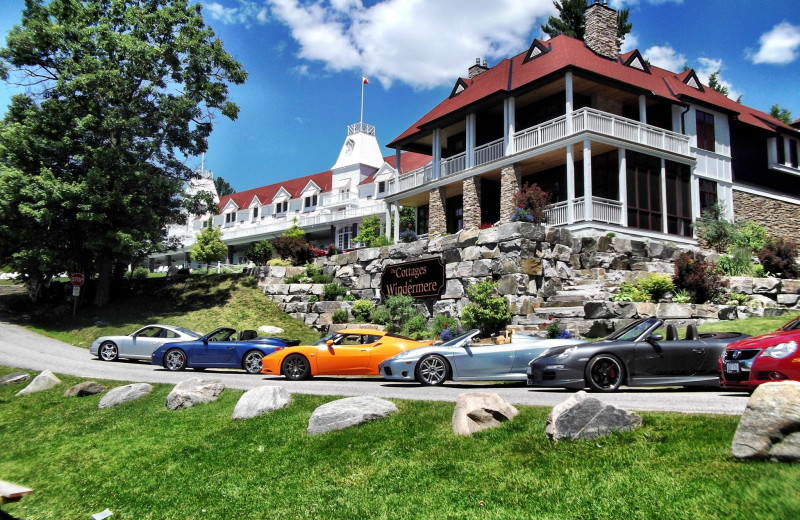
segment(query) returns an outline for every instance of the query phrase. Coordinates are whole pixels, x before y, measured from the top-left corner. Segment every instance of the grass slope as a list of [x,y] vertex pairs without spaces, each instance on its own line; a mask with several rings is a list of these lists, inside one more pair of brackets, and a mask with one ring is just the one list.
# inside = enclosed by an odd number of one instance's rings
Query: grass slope
[[[385,420],[317,436],[306,435],[307,420],[316,407],[335,398],[294,394],[289,407],[252,420],[233,421],[230,414],[242,392],[226,389],[216,402],[174,412],[163,406],[170,386],[156,385],[152,393],[138,401],[98,411],[99,396],[69,399],[61,394],[78,379],[60,375],[64,384],[43,393],[13,397],[22,386],[0,387],[0,476],[36,489],[34,494],[2,508],[23,519],[81,519],[109,507],[115,518],[157,519],[368,518],[504,519],[513,518],[560,519],[757,519],[798,518],[800,510],[796,484],[800,479],[800,464],[741,462],[730,457],[730,445],[738,417],[643,413],[645,426],[636,431],[587,442],[552,443],[544,435],[547,408],[522,407],[514,422],[467,438],[454,436],[450,427],[453,403],[396,401],[400,412]],[[0,366],[0,375],[11,371]]]
[[301,322],[288,316],[258,290],[256,281],[252,276],[235,275],[194,275],[181,282],[173,282],[163,278],[151,278],[139,282],[132,293],[115,301],[104,309],[97,309],[88,306],[80,309],[74,319],[71,313],[59,316],[48,315],[33,318],[28,325],[38,332],[86,349],[98,336],[128,334],[146,324],[161,323],[179,326],[204,334],[222,325],[238,329],[256,329],[262,325],[274,325],[284,329],[285,333],[279,336],[291,339],[300,339],[303,344],[319,339],[319,334]]

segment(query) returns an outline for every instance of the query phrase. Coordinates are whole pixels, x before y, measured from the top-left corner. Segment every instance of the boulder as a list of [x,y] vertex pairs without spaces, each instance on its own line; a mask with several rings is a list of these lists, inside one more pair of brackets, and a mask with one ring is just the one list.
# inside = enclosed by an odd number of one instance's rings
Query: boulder
[[657,307],[657,317],[663,319],[686,319],[691,318],[693,309],[691,305],[676,303],[659,303]]
[[584,303],[584,308],[585,318],[590,319],[611,318],[615,317],[614,308],[615,303],[606,301],[588,301]]
[[93,381],[86,381],[75,385],[68,389],[63,395],[67,397],[73,396],[76,397],[81,397],[99,394],[107,388]]
[[98,408],[101,409],[121,404],[138,399],[148,394],[152,391],[153,387],[146,383],[137,383],[111,389],[107,394],[103,396],[98,404]]
[[382,419],[398,411],[395,404],[386,400],[371,396],[361,396],[341,399],[327,403],[315,409],[310,418],[307,430],[308,434],[319,434],[342,429],[378,419]]
[[753,294],[778,294],[781,284],[781,280],[777,278],[753,278]]
[[749,400],[733,439],[731,449],[734,457],[744,459],[772,459],[782,461],[800,461],[800,382],[790,381],[762,384],[755,390]]
[[638,414],[626,411],[607,404],[594,397],[589,397],[585,391],[579,391],[553,408],[546,421],[546,435],[556,441],[563,439],[589,439],[605,436],[617,431],[625,431],[632,430],[642,425],[642,419]]
[[0,378],[0,386],[4,386],[21,383],[29,379],[30,375],[25,372],[14,372]]
[[475,392],[460,394],[452,416],[452,427],[454,434],[468,436],[475,432],[499,426],[502,422],[511,421],[519,413],[517,409],[509,404],[496,393]]
[[288,391],[282,387],[274,386],[261,386],[249,390],[243,394],[235,406],[233,413],[233,419],[247,419],[266,414],[284,407],[289,404],[291,399]]
[[38,392],[50,389],[57,385],[61,382],[50,370],[45,370],[35,377],[28,386],[17,393],[16,396],[24,395]]
[[211,379],[191,378],[178,383],[168,395],[166,401],[166,408],[173,410],[187,408],[216,400],[225,387],[222,381],[218,379]]

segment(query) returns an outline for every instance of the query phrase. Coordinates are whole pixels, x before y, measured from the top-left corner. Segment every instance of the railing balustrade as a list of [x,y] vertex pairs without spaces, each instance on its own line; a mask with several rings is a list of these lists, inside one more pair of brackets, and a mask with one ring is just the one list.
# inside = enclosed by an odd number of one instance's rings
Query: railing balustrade
[[474,154],[475,160],[475,164],[476,166],[488,163],[499,159],[503,157],[503,144],[504,140],[501,138],[477,147],[476,146]]

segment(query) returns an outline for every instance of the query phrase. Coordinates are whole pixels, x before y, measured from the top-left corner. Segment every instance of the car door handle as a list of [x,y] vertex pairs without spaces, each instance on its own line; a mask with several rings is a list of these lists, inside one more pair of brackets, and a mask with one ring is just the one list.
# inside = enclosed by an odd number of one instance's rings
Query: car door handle
[[362,352],[364,352],[368,351],[368,349],[361,349]]
[[229,350],[234,350],[234,347],[230,346],[226,349]]
[[696,353],[704,353],[705,351],[705,349],[701,348],[695,348],[691,350]]

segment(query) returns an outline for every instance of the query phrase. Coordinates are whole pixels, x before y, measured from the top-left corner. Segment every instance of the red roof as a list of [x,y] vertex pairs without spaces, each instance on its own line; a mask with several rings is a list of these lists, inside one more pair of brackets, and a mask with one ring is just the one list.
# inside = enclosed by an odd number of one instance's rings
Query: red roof
[[677,101],[685,97],[737,114],[739,121],[771,131],[777,128],[796,130],[765,113],[738,103],[706,86],[702,92],[682,82],[692,71],[676,73],[650,65],[650,73],[623,64],[636,51],[631,51],[614,60],[599,56],[586,46],[583,41],[564,35],[560,35],[539,44],[549,50],[526,62],[527,51],[502,61],[485,72],[471,79],[459,78],[468,86],[462,92],[443,101],[391,142],[388,146],[394,147],[400,142],[424,130],[438,120],[496,94],[509,95],[517,90],[557,72],[570,68],[584,71],[631,85],[655,96]]

